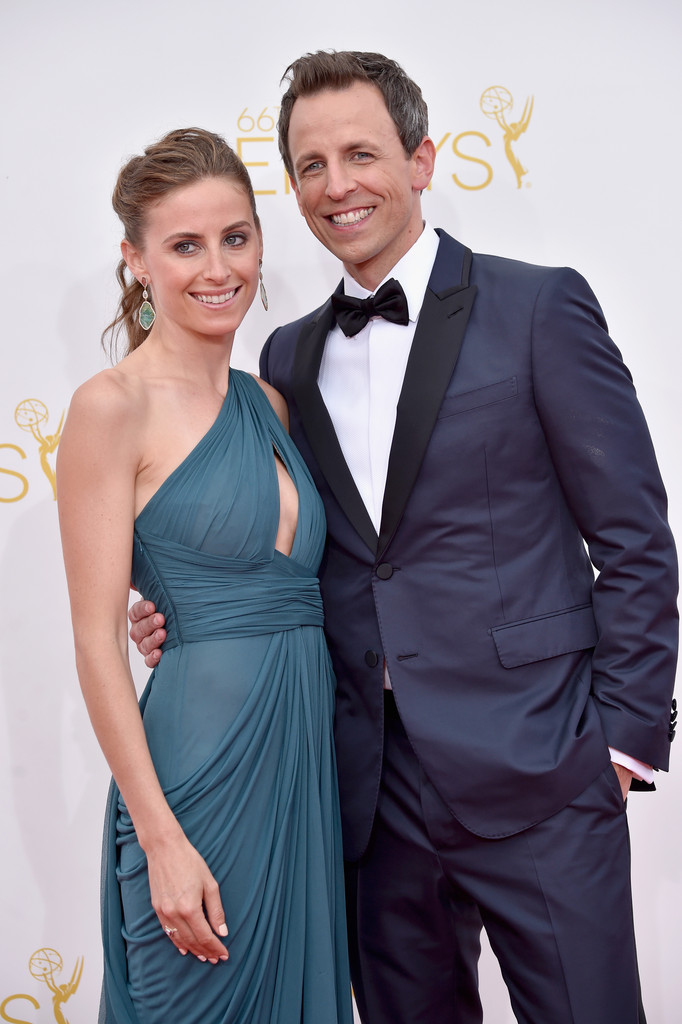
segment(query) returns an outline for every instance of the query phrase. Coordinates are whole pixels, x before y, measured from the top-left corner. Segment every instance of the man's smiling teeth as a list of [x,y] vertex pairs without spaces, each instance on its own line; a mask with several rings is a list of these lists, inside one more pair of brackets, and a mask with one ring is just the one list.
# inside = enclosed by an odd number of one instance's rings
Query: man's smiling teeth
[[343,213],[331,216],[332,223],[339,225],[347,225],[357,223],[367,218],[373,211],[374,207],[370,207],[358,210],[347,213]]
[[219,295],[205,295],[197,294],[194,296],[198,301],[209,304],[220,304],[226,302],[234,296],[236,289],[230,291]]

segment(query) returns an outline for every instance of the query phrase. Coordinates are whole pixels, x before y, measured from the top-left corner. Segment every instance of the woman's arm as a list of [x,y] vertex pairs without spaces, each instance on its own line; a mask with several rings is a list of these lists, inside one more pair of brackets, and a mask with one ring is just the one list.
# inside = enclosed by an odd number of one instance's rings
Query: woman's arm
[[144,399],[131,379],[109,370],[83,385],[74,396],[60,445],[58,460],[58,493],[60,524],[75,640],[77,671],[93,728],[132,818],[140,844],[147,856],[152,903],[162,925],[178,930],[171,936],[178,948],[214,962],[226,958],[226,949],[214,933],[227,934],[218,888],[203,859],[187,840],[164,797],[149,752],[128,661],[126,619],[132,551],[136,477],[141,463],[144,432]]

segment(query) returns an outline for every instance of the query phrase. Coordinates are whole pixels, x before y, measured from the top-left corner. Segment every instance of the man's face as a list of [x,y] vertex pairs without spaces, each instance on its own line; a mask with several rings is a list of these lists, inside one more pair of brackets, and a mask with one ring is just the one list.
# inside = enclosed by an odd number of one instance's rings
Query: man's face
[[420,192],[430,183],[436,149],[427,137],[410,158],[406,155],[379,89],[370,83],[356,81],[351,87],[341,90],[328,90],[295,100],[291,114],[288,140],[295,177],[293,186],[301,212],[311,230],[321,243],[343,262],[348,272],[366,288],[373,290],[417,239],[422,230]]

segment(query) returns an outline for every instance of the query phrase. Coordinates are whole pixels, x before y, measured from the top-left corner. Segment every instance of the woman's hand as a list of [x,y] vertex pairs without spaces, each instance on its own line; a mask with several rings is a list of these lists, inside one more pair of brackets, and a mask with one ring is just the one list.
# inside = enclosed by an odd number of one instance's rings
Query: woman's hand
[[226,937],[228,932],[218,886],[205,861],[183,834],[171,840],[157,845],[147,852],[148,871],[152,903],[161,925],[169,938],[184,956],[188,951],[201,960],[214,964],[228,959],[228,951],[218,936]]

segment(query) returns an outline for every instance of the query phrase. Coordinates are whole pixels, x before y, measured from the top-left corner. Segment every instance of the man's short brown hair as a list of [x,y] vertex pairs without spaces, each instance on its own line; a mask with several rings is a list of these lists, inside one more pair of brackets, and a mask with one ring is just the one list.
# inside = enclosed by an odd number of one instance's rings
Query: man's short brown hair
[[349,51],[317,51],[298,58],[285,71],[282,82],[288,82],[288,87],[282,99],[278,123],[279,147],[286,170],[293,179],[294,173],[288,141],[291,112],[297,98],[314,94],[327,89],[342,90],[350,87],[357,81],[373,83],[381,92],[388,111],[395,125],[402,145],[408,157],[412,155],[428,133],[428,110],[419,87],[404,71],[398,63],[378,53]]

